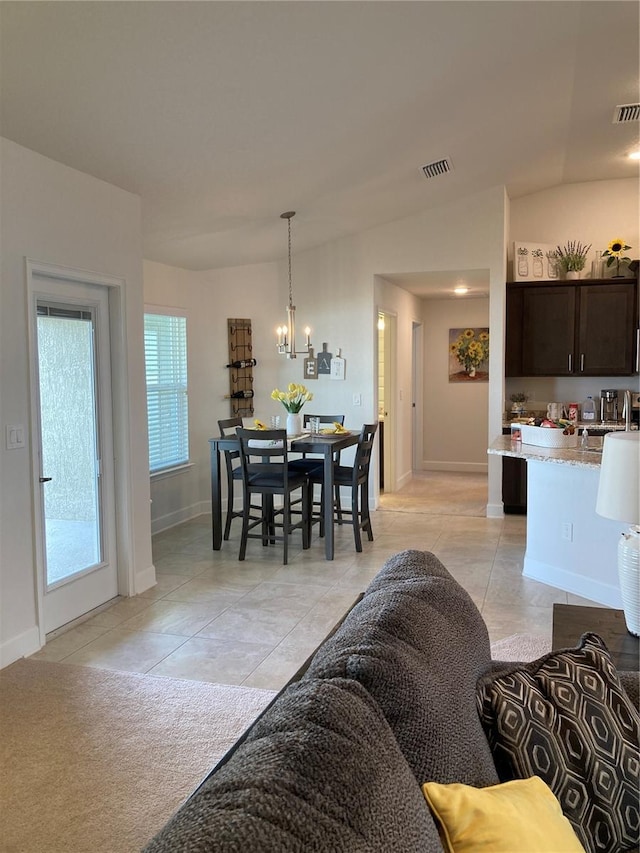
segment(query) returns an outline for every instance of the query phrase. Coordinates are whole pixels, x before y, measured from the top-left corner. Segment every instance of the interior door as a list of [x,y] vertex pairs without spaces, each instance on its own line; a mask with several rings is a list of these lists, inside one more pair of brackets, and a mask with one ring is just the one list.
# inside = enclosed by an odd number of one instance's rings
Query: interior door
[[396,418],[395,395],[395,352],[396,340],[395,336],[396,322],[396,316],[381,310],[378,313],[378,410],[379,426],[382,436],[380,445],[383,449],[383,457],[380,461],[381,476],[380,491],[389,492],[395,491],[395,436]]
[[52,631],[118,595],[115,532],[112,425],[111,413],[108,290],[101,286],[42,279],[34,297],[35,353],[35,398],[37,446],[36,521],[38,529],[38,572],[43,605],[44,633]]
[[423,347],[423,324],[413,320],[412,325],[412,420],[411,424],[412,432],[412,467],[414,471],[422,469],[423,449],[423,387],[424,377],[423,364],[424,360]]

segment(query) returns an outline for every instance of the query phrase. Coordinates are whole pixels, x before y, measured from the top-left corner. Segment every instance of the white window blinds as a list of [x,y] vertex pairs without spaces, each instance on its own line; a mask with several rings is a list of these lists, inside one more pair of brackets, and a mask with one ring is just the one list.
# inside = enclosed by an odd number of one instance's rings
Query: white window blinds
[[188,422],[187,345],[186,317],[151,313],[144,313],[144,334],[148,419],[150,473],[156,472],[189,462]]

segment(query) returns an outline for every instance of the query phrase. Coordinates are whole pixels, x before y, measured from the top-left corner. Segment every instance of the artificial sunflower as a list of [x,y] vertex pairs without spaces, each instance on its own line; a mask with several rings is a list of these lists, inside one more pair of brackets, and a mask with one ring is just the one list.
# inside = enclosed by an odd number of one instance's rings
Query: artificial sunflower
[[627,256],[623,256],[623,253],[631,248],[622,238],[616,238],[610,242],[602,256],[607,258],[606,265],[609,267],[616,263],[616,276],[619,275],[620,264],[630,262],[631,258]]
[[607,266],[611,266],[615,260],[624,261],[628,261],[631,259],[627,257],[622,257],[622,253],[630,249],[632,247],[625,242],[622,238],[618,238],[611,241],[603,254],[603,257],[607,257]]

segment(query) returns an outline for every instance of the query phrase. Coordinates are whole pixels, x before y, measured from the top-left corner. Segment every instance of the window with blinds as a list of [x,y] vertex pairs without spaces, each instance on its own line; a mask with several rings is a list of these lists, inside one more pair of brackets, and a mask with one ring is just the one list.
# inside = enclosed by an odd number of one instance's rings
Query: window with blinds
[[187,463],[189,459],[188,418],[187,349],[186,317],[154,313],[144,313],[144,334],[148,419],[150,472],[154,473]]

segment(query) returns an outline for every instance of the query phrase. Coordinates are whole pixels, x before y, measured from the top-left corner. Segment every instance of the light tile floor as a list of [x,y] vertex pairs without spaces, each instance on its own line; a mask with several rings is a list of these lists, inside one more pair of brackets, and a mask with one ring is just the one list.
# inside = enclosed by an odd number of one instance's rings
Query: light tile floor
[[336,560],[324,560],[324,542],[315,536],[310,550],[302,551],[299,533],[292,536],[289,565],[282,567],[282,545],[266,548],[250,540],[245,562],[238,562],[239,522],[234,522],[231,540],[217,553],[211,549],[210,516],[201,516],[153,537],[153,553],[158,582],[155,587],[134,598],[122,599],[50,640],[35,658],[123,671],[194,680],[279,689],[303,663],[391,555],[408,548],[433,551],[470,594],[486,619],[492,642],[515,633],[532,633],[551,638],[553,602],[586,603],[582,599],[522,577],[526,517],[485,518],[486,476],[473,474],[419,473],[402,491],[382,497],[380,509],[373,514],[374,542],[364,541],[362,554],[355,553],[351,527],[336,528]]

